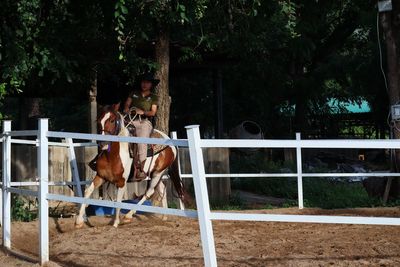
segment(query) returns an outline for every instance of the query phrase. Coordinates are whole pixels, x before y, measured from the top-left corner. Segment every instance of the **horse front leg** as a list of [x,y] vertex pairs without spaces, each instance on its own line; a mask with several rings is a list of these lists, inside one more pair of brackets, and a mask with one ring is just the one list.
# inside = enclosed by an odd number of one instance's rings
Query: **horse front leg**
[[[161,204],[162,208],[168,208],[167,195],[167,189],[164,183],[161,181],[156,188],[156,191],[159,196],[161,196]],[[164,214],[162,216],[162,220],[165,221],[169,218],[166,217],[168,216]]]
[[[117,202],[120,203],[122,202],[122,199],[125,193],[126,189],[126,182],[123,187],[118,187],[117,196]],[[117,228],[120,222],[120,208],[116,208],[115,217],[113,226],[116,228]]]
[[[85,199],[90,197],[94,190],[101,186],[104,182],[104,179],[97,175],[96,175],[92,182],[88,188],[86,188],[84,197]],[[85,209],[87,205],[85,204],[81,204],[80,210],[75,222],[75,226],[76,228],[80,228],[83,226],[84,222]]]
[[[132,222],[132,218],[135,213],[136,215],[136,210],[134,209],[130,210],[123,218],[123,222],[126,223]],[[140,205],[144,203],[148,198],[145,194],[137,204],[138,205]]]

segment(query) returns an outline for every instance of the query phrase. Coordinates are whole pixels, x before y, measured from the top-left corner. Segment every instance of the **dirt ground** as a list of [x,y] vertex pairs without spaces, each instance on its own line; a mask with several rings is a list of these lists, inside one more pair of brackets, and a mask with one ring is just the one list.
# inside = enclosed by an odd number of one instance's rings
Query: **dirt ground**
[[[219,266],[400,266],[400,226],[369,226],[291,223],[242,222],[214,221],[213,224],[218,262]],[[159,217],[151,215],[138,215],[132,223],[123,225],[116,229],[111,226],[111,218],[103,217],[89,217],[89,224],[81,229],[74,229],[73,218],[51,218],[50,241],[50,266],[202,266],[203,262],[198,223],[196,220],[170,216],[167,221],[162,221]],[[38,222],[27,223],[15,222],[12,226],[12,249],[32,259],[37,261],[38,241]],[[372,216],[400,217],[400,208],[330,210],[308,209],[301,211],[294,208],[284,209],[253,211],[248,212],[298,214],[355,215]],[[0,266],[39,266],[3,251],[0,251]]]

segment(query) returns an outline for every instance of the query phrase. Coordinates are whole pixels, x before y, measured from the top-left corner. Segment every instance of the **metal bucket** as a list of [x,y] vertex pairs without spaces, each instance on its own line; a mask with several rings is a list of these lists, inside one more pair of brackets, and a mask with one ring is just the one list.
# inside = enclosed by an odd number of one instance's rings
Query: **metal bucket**
[[[263,139],[264,135],[260,126],[256,122],[250,121],[244,121],[231,130],[229,134],[230,138],[235,139]],[[247,152],[254,152],[260,149],[254,148],[250,149],[246,148],[247,149],[240,149],[240,151]]]

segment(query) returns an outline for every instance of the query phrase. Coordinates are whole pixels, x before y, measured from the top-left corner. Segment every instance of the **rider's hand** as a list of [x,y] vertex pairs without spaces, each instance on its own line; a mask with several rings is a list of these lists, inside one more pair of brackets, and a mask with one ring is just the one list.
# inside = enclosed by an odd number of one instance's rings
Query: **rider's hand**
[[129,112],[129,108],[127,107],[128,108],[124,108],[123,112],[126,114],[130,113]]
[[144,111],[141,109],[136,108],[135,113],[136,111],[136,114],[140,115],[144,115]]

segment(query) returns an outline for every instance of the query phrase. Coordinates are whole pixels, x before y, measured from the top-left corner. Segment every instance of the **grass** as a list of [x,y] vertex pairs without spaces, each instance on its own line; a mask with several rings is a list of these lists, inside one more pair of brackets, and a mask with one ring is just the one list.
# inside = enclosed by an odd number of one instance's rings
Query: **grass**
[[[378,206],[382,204],[378,198],[370,198],[361,183],[355,183],[344,181],[331,180],[324,178],[316,178],[303,178],[303,189],[304,203],[306,207],[318,207],[328,209],[363,207],[369,207]],[[251,179],[236,179],[233,183],[233,188],[261,194],[263,195],[293,200],[286,203],[284,203],[284,207],[293,206],[297,206],[297,179],[289,178],[282,178],[258,179],[255,178]]]
[[333,181],[325,178],[305,178],[303,183],[305,204],[309,207],[317,207],[329,209],[344,208],[367,207],[371,207],[380,205],[380,200],[376,198],[370,198],[361,183],[355,183],[344,181]]
[[233,193],[232,195],[231,193],[230,199],[225,203],[221,203],[220,201],[216,200],[210,200],[210,208],[213,210],[241,210],[246,209],[245,203],[244,203],[243,199],[241,199],[238,193]]

